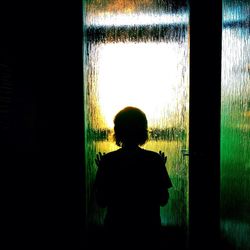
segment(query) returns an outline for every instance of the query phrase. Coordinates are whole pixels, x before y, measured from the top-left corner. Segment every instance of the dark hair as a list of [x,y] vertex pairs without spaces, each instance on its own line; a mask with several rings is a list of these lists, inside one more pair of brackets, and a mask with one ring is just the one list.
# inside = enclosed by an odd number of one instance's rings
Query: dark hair
[[116,143],[118,146],[129,145],[142,145],[146,142],[148,138],[147,121],[146,115],[140,109],[133,107],[127,107],[117,113],[114,119],[114,129],[115,133],[114,136]]

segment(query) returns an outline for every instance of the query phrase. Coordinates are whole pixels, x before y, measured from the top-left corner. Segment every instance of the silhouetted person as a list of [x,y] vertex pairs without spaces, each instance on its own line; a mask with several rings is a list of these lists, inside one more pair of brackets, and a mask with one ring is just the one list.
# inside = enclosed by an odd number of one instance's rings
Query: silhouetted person
[[160,207],[167,204],[169,197],[168,190],[172,185],[165,166],[167,158],[162,152],[158,153],[140,148],[148,139],[147,120],[145,114],[140,110],[134,107],[126,107],[115,116],[114,123],[114,137],[117,145],[122,148],[106,154],[98,154],[96,160],[98,167],[95,185],[96,197],[98,205],[102,207],[107,207],[107,212],[105,220],[105,226],[107,234],[108,246],[118,249],[128,247],[132,249],[135,247],[150,247],[156,250],[158,239],[157,239],[161,224],[160,213]]

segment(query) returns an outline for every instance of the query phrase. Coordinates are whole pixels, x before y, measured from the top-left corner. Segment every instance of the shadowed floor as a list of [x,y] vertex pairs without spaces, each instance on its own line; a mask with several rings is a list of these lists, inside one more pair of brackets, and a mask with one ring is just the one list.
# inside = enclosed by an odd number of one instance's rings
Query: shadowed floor
[[[179,227],[163,227],[160,233],[159,245],[157,246],[152,246],[151,249],[157,249],[179,250],[183,249],[183,250],[187,249],[186,245],[186,231],[183,229]],[[101,226],[91,226],[93,227],[89,227],[87,234],[86,249],[90,250],[103,248],[105,243],[105,235],[104,228]],[[124,243],[120,242],[116,242],[117,246],[119,245],[120,250],[124,245]],[[131,246],[131,250],[132,249],[136,246]],[[146,249],[150,249],[150,246],[146,246],[149,247]]]

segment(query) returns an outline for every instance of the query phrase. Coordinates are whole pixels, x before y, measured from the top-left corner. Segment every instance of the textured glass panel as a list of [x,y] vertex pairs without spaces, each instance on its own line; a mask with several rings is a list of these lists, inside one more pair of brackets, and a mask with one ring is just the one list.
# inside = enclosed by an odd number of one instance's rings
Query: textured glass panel
[[250,249],[250,147],[250,81],[249,77],[250,67],[250,48],[249,25],[250,1],[228,1],[224,0],[223,3],[222,66],[222,97],[221,102],[222,106],[221,127],[221,228],[223,237],[236,249]]
[[166,1],[153,1],[149,0],[139,1],[105,1],[95,0],[86,2],[84,53],[84,71],[85,79],[84,86],[86,169],[86,184],[87,224],[92,225],[102,224],[105,214],[105,209],[98,208],[93,197],[93,183],[97,168],[94,161],[97,152],[108,152],[118,148],[112,139],[113,127],[113,119],[116,113],[126,106],[135,106],[143,110],[146,114],[148,119],[150,140],[143,147],[155,151],[163,150],[168,157],[167,168],[174,187],[170,191],[170,202],[161,209],[162,225],[187,226],[188,208],[188,183],[187,179],[188,167],[188,160],[184,155],[188,145],[188,93],[189,81],[187,28],[188,24],[188,13],[185,1],[178,1],[179,5]]

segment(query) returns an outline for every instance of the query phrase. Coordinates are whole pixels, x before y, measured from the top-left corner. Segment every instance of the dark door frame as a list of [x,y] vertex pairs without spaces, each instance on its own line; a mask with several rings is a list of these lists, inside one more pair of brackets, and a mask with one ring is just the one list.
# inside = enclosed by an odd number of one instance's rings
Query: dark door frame
[[[82,60],[83,4],[87,1],[77,0],[76,1],[55,3],[51,1],[36,2],[24,1],[7,1],[0,15],[4,28],[1,27],[0,62],[1,80],[7,78],[15,95],[12,100],[5,118],[9,125],[0,131],[1,171],[3,190],[8,190],[2,201],[6,221],[4,224],[5,232],[10,232],[9,237],[3,237],[8,245],[16,243],[32,249],[36,245],[62,247],[70,249],[84,249],[84,192],[84,166],[83,81],[82,68],[84,64]],[[190,0],[190,142],[190,188],[189,192],[190,198],[190,249],[210,249],[218,243],[219,233],[219,197],[220,163],[220,85],[221,63],[221,0]],[[6,93],[0,90],[0,95]],[[10,71],[11,78],[8,77]]]
[[[210,249],[219,245],[220,229],[220,117],[221,83],[221,47],[222,25],[222,0],[205,0],[201,3],[194,0],[189,0],[190,16],[190,109],[189,148],[189,249]],[[95,39],[102,39],[102,33],[99,33]]]
[[222,0],[205,0],[201,2],[190,0],[190,99],[190,118],[189,151],[190,155],[189,170],[189,241],[191,249],[211,249],[219,244],[220,231],[220,116],[221,94],[221,48],[222,26]]

